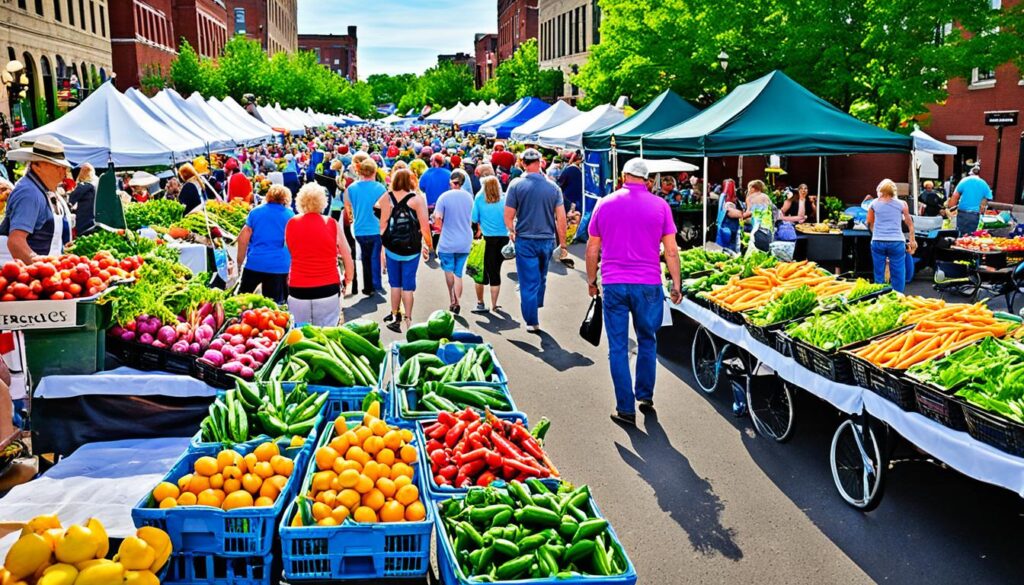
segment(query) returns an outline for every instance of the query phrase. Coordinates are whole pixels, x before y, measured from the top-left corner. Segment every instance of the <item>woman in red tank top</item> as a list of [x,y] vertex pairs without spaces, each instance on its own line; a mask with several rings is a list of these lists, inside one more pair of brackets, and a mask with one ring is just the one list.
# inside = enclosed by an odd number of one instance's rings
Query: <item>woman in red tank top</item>
[[327,206],[326,189],[315,183],[308,183],[301,188],[296,198],[296,207],[299,214],[288,222],[285,231],[285,241],[291,255],[288,306],[297,324],[309,323],[318,326],[334,326],[338,324],[341,316],[342,278],[338,269],[339,256],[344,264],[344,283],[346,287],[351,283],[354,266],[350,249],[336,220],[322,214]]

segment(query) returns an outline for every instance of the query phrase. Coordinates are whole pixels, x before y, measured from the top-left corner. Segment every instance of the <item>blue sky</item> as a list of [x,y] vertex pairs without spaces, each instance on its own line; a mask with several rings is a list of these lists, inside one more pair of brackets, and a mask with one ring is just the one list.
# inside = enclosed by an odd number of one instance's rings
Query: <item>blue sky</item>
[[472,54],[474,34],[497,32],[496,0],[371,0],[367,1],[339,0],[298,0],[298,30],[300,34],[344,34],[350,24],[358,26],[358,68],[360,80],[374,73],[419,73],[436,64],[437,55],[462,51]]

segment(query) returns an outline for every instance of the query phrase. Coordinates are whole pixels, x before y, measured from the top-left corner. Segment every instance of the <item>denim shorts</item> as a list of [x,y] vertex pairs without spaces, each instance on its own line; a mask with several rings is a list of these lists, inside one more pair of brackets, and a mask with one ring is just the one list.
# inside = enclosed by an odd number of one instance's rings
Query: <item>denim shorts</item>
[[386,254],[386,261],[388,276],[388,281],[390,288],[411,292],[416,290],[416,278],[419,262],[419,256],[408,260],[397,260]]
[[442,271],[449,272],[460,278],[463,276],[465,267],[469,254],[467,253],[440,253],[439,255]]

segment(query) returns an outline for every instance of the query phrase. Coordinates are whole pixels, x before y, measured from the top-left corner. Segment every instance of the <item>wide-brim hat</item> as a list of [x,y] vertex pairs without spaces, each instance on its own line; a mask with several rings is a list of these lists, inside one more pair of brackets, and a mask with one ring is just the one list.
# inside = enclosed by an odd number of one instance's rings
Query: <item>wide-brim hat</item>
[[145,171],[138,171],[132,175],[132,177],[129,182],[129,186],[134,187],[149,187],[159,182],[159,178]]
[[28,146],[12,150],[7,153],[8,160],[20,162],[44,162],[64,167],[70,169],[72,164],[66,160],[63,143],[58,139],[49,135],[44,135],[37,138]]

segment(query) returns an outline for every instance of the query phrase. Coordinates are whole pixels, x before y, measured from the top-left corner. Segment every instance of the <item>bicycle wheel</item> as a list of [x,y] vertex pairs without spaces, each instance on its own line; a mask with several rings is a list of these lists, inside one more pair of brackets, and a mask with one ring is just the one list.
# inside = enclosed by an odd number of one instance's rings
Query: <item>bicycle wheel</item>
[[702,326],[695,333],[691,349],[691,363],[693,372],[698,385],[703,392],[710,394],[716,389],[718,382],[718,347],[715,339],[707,329]]
[[839,426],[832,440],[830,455],[831,468],[835,485],[844,501],[853,507],[865,512],[875,509],[881,501],[884,484],[886,461],[883,456],[884,450],[871,424],[859,423],[852,419],[848,419]]
[[747,378],[747,402],[750,415],[756,431],[762,436],[783,444],[792,437],[795,415],[793,390],[789,384],[774,376],[751,376]]

